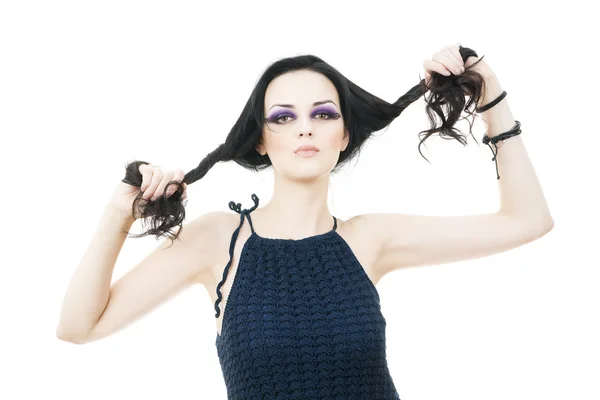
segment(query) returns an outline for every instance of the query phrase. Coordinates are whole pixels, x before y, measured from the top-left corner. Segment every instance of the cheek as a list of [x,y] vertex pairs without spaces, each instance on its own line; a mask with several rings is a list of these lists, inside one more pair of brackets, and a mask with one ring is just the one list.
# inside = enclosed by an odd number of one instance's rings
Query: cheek
[[284,150],[288,147],[289,147],[289,143],[286,143],[283,136],[281,136],[271,135],[268,140],[268,147],[271,152],[276,153],[280,152]]
[[276,135],[268,133],[264,133],[263,139],[264,149],[268,152],[271,159],[275,160],[279,158],[290,151],[290,148],[293,146],[290,142],[290,140],[286,140],[284,136],[280,135]]
[[324,135],[324,144],[329,148],[334,149],[341,148],[344,136],[344,128],[342,123],[340,127],[336,127],[336,129],[330,132],[326,135]]
[[337,137],[336,135],[329,135],[331,136],[327,136],[326,144],[327,148],[329,148],[333,149],[339,147],[341,142],[341,137]]

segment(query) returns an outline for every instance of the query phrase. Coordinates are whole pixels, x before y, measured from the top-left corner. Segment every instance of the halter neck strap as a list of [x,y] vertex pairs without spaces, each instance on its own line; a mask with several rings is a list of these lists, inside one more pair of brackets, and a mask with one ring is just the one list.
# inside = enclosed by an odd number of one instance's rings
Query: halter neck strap
[[252,232],[254,233],[254,229],[251,217],[250,218],[250,213],[258,207],[259,203],[259,199],[256,194],[252,194],[251,197],[254,202],[254,206],[249,209],[241,210],[241,203],[236,203],[233,201],[229,201],[229,208],[234,211],[240,214],[240,223],[238,231],[243,223],[244,216],[247,216],[251,227]]
[[250,215],[250,213],[258,207],[259,203],[259,199],[256,194],[252,194],[251,197],[255,204],[249,209],[241,210],[241,203],[236,203],[233,201],[229,201],[229,208],[234,211],[240,214],[240,223],[232,235],[232,236],[229,248],[229,261],[224,269],[222,279],[218,284],[216,289],[217,293],[217,299],[215,302],[215,308],[216,312],[215,317],[218,318],[220,314],[219,302],[220,304],[222,297],[221,288],[227,277],[232,261],[235,244],[245,216],[247,216],[253,233],[254,233],[254,229]]

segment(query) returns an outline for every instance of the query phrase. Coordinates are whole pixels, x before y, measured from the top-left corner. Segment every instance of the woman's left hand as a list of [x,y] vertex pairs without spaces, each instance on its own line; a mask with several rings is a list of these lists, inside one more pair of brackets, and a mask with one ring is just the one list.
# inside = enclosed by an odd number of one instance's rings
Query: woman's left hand
[[[428,86],[431,79],[431,73],[435,71],[436,72],[449,77],[451,74],[458,75],[462,74],[465,70],[481,58],[472,56],[467,59],[466,63],[463,63],[459,50],[459,44],[454,45],[446,46],[432,56],[432,58],[424,61],[423,66],[425,70],[425,81]],[[494,75],[483,59],[473,68],[475,70],[485,77]]]

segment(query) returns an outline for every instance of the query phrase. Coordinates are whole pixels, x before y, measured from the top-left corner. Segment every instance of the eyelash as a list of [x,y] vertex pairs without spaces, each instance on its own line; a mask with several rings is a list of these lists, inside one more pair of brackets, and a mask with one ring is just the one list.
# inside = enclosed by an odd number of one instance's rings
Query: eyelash
[[[284,117],[293,118],[291,115],[284,115],[286,114],[272,118],[268,118],[266,121],[270,123],[281,124],[286,123],[284,122],[280,122],[279,120]],[[335,113],[334,114],[327,112],[323,112],[323,111],[315,114],[315,116],[323,114],[329,117],[324,120],[334,120],[339,118],[341,114]]]

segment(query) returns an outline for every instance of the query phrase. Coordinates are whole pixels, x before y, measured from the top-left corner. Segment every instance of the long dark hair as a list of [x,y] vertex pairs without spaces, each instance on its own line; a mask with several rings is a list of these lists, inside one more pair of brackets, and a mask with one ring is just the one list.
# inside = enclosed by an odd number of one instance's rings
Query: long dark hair
[[[140,237],[148,235],[167,236],[173,241],[179,236],[185,216],[185,208],[181,197],[183,193],[183,183],[190,184],[199,180],[218,162],[233,161],[245,168],[258,172],[272,165],[268,154],[262,155],[255,149],[261,139],[265,120],[263,112],[266,88],[274,78],[291,71],[306,70],[321,73],[333,83],[339,95],[341,111],[345,127],[349,133],[349,143],[346,149],[340,153],[338,161],[332,172],[336,172],[346,163],[359,153],[366,140],[376,132],[390,125],[408,106],[421,97],[425,97],[427,114],[432,128],[419,132],[421,139],[418,148],[421,156],[429,162],[420,149],[423,142],[436,132],[445,139],[454,138],[466,147],[466,135],[454,128],[463,111],[475,119],[475,114],[471,109],[476,107],[484,91],[484,78],[470,66],[460,75],[446,76],[433,72],[428,87],[423,79],[393,103],[389,103],[359,87],[319,57],[310,54],[281,59],[270,65],[263,73],[252,92],[238,119],[229,132],[224,142],[206,156],[197,167],[186,173],[182,182],[170,181],[165,190],[172,184],[177,186],[177,190],[169,197],[164,196],[154,201],[143,200],[141,191],[133,202],[132,211],[143,201],[145,206],[139,217],[143,220],[150,217],[150,229],[133,237]],[[138,167],[149,162],[135,161],[127,164],[124,182],[141,188],[142,176]],[[478,56],[473,50],[460,46],[459,50],[464,63],[471,56]],[[175,235],[171,229],[177,226],[181,227]],[[468,129],[471,135],[472,121]],[[441,122],[438,127],[436,115]],[[465,101],[465,95],[469,96],[469,101]]]

